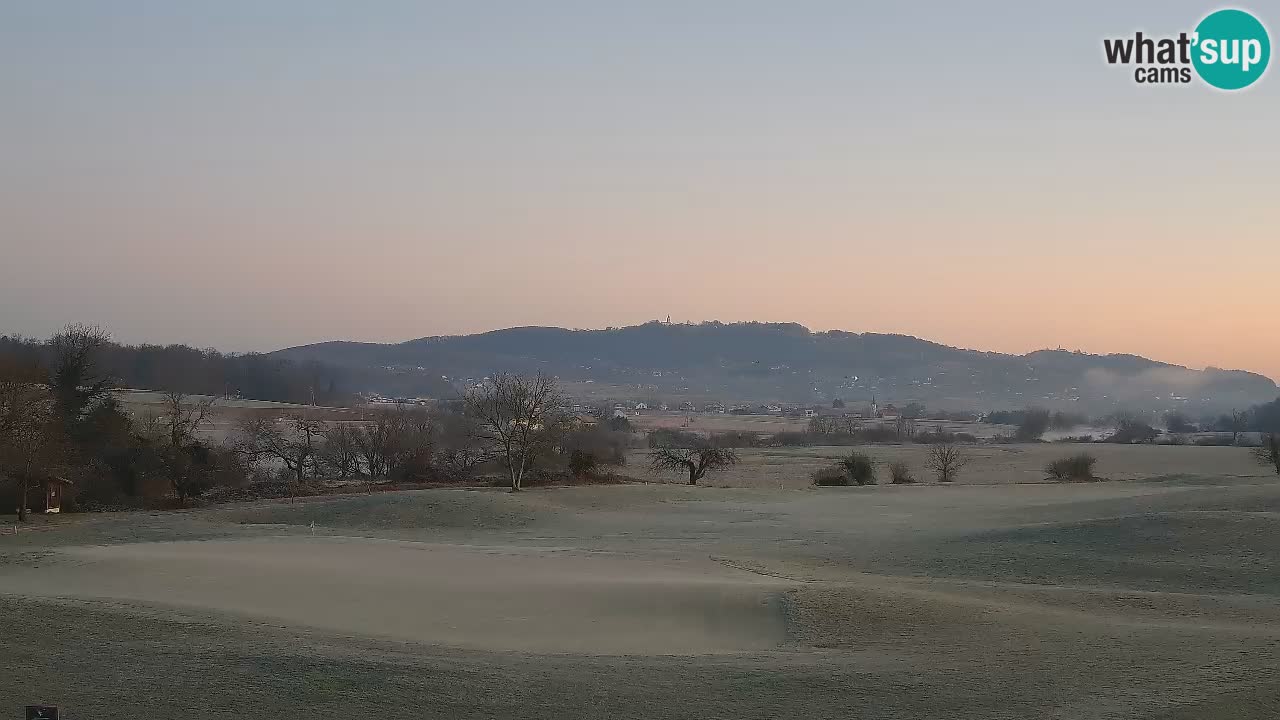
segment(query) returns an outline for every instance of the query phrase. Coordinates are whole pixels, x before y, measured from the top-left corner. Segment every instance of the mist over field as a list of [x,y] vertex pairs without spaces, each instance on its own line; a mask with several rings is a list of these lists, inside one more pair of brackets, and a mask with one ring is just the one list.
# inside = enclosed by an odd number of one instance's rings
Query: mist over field
[[1271,379],[1255,373],[1215,369],[1195,370],[1130,355],[1102,355],[1048,350],[1016,356],[955,348],[909,336],[843,332],[812,332],[796,324],[738,323],[676,324],[653,322],[644,325],[604,330],[569,330],[558,328],[515,328],[468,336],[425,338],[394,344],[331,342],[286,349],[271,355],[297,361],[316,361],[340,367],[397,369],[425,393],[439,392],[440,375],[457,383],[500,370],[553,373],[565,381],[608,383],[618,397],[683,397],[726,402],[830,403],[833,399],[922,403],[935,408],[978,410],[1035,405],[1100,414],[1120,409],[1161,410],[1180,407],[1196,412],[1217,412],[1272,399],[1279,392]]

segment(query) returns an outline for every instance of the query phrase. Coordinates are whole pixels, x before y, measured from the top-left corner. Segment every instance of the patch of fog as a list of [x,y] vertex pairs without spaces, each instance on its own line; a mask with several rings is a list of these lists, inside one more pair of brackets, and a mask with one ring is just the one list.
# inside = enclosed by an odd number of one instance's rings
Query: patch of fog
[[1079,425],[1068,428],[1048,431],[1041,438],[1046,441],[1052,442],[1076,438],[1087,438],[1094,441],[1106,439],[1116,433],[1117,428],[1113,426]]

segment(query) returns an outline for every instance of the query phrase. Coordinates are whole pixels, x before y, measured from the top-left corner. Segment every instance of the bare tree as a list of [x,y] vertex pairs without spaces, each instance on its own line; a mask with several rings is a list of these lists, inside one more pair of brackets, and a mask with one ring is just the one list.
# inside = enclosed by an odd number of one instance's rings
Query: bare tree
[[1275,469],[1276,473],[1280,475],[1280,433],[1264,433],[1261,438],[1261,445],[1254,449],[1254,455],[1257,460],[1263,464],[1271,466]]
[[492,448],[477,418],[461,413],[450,412],[441,414],[437,419],[435,463],[449,477],[455,480],[460,480],[469,476],[477,466],[489,461],[493,455]]
[[[915,437],[919,421],[925,417],[927,413],[926,407],[922,404],[918,402],[910,402],[905,405],[901,411],[901,420],[905,421],[905,432],[908,437]],[[900,436],[903,430],[899,430]]]
[[207,420],[210,411],[215,403],[215,399],[210,397],[192,401],[186,394],[178,391],[169,391],[164,394],[161,413],[158,417],[159,423],[164,428],[168,447],[176,449],[188,446],[195,442],[197,433]]
[[352,439],[368,473],[371,478],[384,477],[388,475],[391,469],[393,450],[393,439],[395,434],[394,419],[390,412],[375,412],[371,418],[354,431]]
[[252,458],[268,458],[279,461],[293,474],[299,483],[305,482],[308,469],[314,468],[318,446],[326,431],[326,425],[322,422],[308,419],[302,416],[297,416],[279,422],[268,418],[252,418],[241,424],[240,452]]
[[0,378],[0,470],[17,484],[18,521],[26,521],[29,501],[29,492],[38,482],[41,476],[48,476],[60,462],[62,455],[62,433],[55,400],[43,384],[31,382],[31,378],[7,376]]
[[351,437],[357,453],[368,470],[370,477],[391,477],[407,479],[423,479],[431,474],[435,437],[435,414],[417,408],[400,405],[395,410],[375,412],[372,418],[354,431]]
[[436,429],[435,414],[416,408],[400,407],[397,411],[397,432],[395,448],[394,476],[409,480],[423,480],[431,475],[435,449]]
[[[197,435],[214,403],[213,397],[191,401],[186,394],[179,391],[169,391],[164,395],[160,413],[154,422],[154,428],[162,432],[164,446],[161,453],[172,488],[180,501],[185,504],[190,497],[201,494],[212,482],[213,469],[208,461],[208,450],[198,442]],[[197,457],[203,458],[203,462],[197,462]]]
[[691,447],[660,446],[651,453],[651,468],[655,471],[664,471],[679,470],[688,472],[688,485],[695,485],[709,471],[727,468],[737,463],[738,459],[736,455],[731,449],[718,447],[705,443],[698,443]]
[[153,443],[160,443],[165,441],[167,433],[162,414],[154,410],[146,410],[137,416],[134,426],[142,437]]
[[1239,438],[1240,434],[1248,429],[1248,414],[1244,411],[1239,411],[1232,409],[1229,419],[1228,427],[1232,435],[1232,446],[1239,445]]
[[894,427],[896,435],[900,438],[904,437],[914,437],[917,429],[918,420],[901,414],[894,422]]
[[320,451],[320,461],[326,470],[342,478],[354,477],[362,474],[361,451],[359,440],[362,430],[347,423],[336,423],[327,429]]
[[926,465],[934,474],[938,482],[950,482],[954,481],[960,470],[968,464],[969,458],[961,446],[953,442],[939,442],[929,446],[929,453]]
[[551,443],[554,428],[561,422],[559,408],[561,401],[555,379],[539,373],[533,377],[500,372],[466,393],[466,411],[478,419],[483,433],[497,447],[497,453],[509,473],[512,492],[521,491],[523,477],[537,452]]
[[109,343],[110,335],[95,325],[69,324],[50,338],[49,345],[54,354],[50,385],[60,414],[69,429],[80,419],[89,406],[106,395],[110,388],[109,377],[102,372],[98,363],[100,350]]
[[298,478],[300,482],[305,480],[305,471],[308,466],[314,470],[319,445],[327,431],[326,423],[301,416],[296,416],[286,426],[291,434],[293,443],[298,450],[297,455],[303,458],[300,467]]

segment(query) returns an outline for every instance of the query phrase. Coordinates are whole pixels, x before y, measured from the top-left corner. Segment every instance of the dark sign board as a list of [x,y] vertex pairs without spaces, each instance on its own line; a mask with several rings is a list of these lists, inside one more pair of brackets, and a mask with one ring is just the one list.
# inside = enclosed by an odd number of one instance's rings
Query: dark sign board
[[48,706],[34,705],[25,707],[25,720],[58,720],[58,708],[55,706]]

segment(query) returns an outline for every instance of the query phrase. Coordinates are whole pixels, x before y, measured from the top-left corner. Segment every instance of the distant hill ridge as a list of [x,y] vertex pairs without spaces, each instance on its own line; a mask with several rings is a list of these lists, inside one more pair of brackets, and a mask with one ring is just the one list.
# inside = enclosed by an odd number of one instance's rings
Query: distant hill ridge
[[1280,392],[1273,380],[1252,372],[1216,369],[1196,370],[1128,354],[1101,355],[1059,350],[1041,350],[1021,355],[961,349],[905,335],[836,331],[814,332],[797,323],[727,323],[673,324],[651,322],[642,325],[598,330],[573,330],[555,327],[517,327],[470,335],[428,337],[392,344],[333,341],[285,349],[272,354],[297,361],[313,360],[351,368],[388,367],[419,373],[437,385],[443,375],[456,383],[500,370],[548,372],[568,381],[606,383],[635,396],[679,395],[733,401],[828,402],[834,398],[924,402],[934,407],[986,408],[1034,405],[1078,408],[1092,413],[1109,407],[1144,408],[1180,407],[1213,410],[1270,401]]

